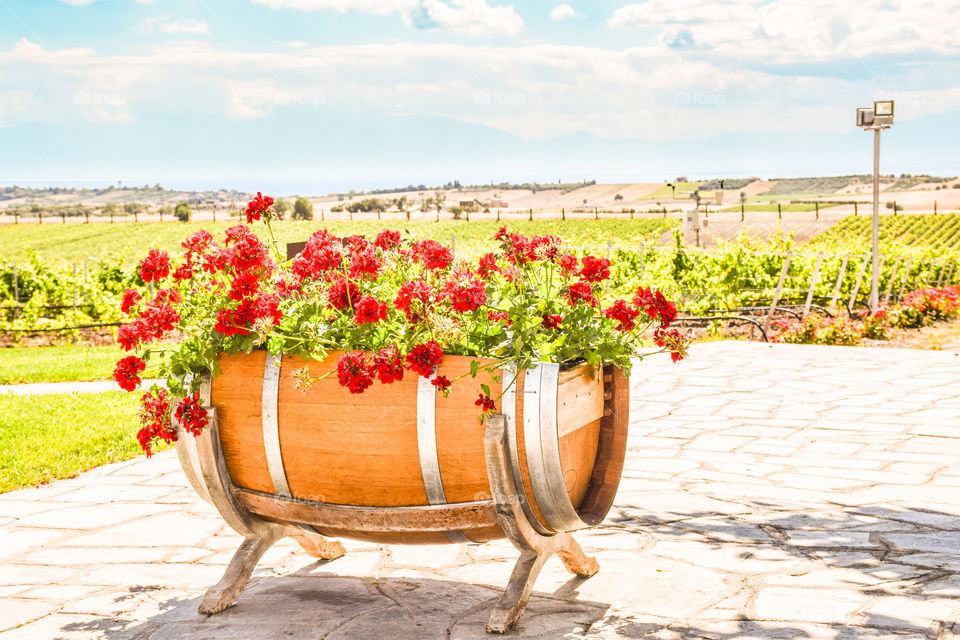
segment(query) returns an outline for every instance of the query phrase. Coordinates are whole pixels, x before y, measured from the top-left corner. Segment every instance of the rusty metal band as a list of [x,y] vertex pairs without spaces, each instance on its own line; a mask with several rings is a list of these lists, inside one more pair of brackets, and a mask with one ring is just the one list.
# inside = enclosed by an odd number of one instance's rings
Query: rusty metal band
[[554,363],[541,363],[536,367],[527,371],[524,388],[524,437],[528,468],[535,499],[545,521],[546,526],[555,531],[571,531],[587,526],[579,517],[567,494],[560,461],[557,410],[559,365]]
[[[264,446],[264,450],[269,472],[276,494],[286,498],[292,498],[292,492],[289,486],[282,457],[279,433],[279,385],[282,369],[282,357],[267,353],[265,361],[262,392],[262,430]],[[297,524],[300,528],[310,533],[321,534],[314,527],[304,524]]]
[[[171,407],[171,422],[177,428],[176,453],[190,485],[199,496],[208,503],[212,503],[212,499],[204,481],[198,454],[196,440],[193,436],[185,431],[175,417],[173,407]],[[210,384],[208,376],[201,381],[200,396],[200,403],[207,408],[210,404]],[[193,382],[193,375],[188,375],[183,383],[188,386]]]
[[502,382],[501,411],[505,419],[507,453],[514,483],[517,490],[517,499],[528,522],[541,536],[553,534],[540,523],[533,511],[524,487],[522,475],[517,434],[517,389],[519,378],[516,369],[510,364],[501,369]]
[[[430,505],[443,505],[448,503],[444,492],[437,448],[436,433],[436,389],[427,377],[418,376],[417,403],[417,441],[421,472],[425,491]],[[453,530],[444,532],[452,542],[463,543],[471,542],[459,531]]]

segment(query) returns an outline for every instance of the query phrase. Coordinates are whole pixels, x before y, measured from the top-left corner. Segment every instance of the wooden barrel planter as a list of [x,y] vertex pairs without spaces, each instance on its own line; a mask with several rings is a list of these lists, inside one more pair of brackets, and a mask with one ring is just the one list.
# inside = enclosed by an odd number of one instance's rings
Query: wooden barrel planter
[[[235,600],[260,556],[275,540],[290,534],[315,556],[338,555],[324,537],[407,544],[478,543],[508,537],[519,547],[529,570],[516,571],[503,599],[492,615],[488,629],[503,632],[520,616],[539,568],[549,555],[556,552],[572,572],[591,576],[598,566],[579,549],[568,532],[600,523],[612,505],[623,466],[629,417],[629,386],[619,370],[582,366],[563,371],[548,362],[526,371],[499,371],[457,380],[446,398],[425,378],[407,373],[402,381],[352,394],[338,383],[335,372],[338,352],[321,362],[257,352],[220,357],[221,374],[202,386],[203,401],[213,409],[211,424],[198,439],[181,436],[176,446],[186,475],[201,496],[215,504],[228,522],[247,538],[220,584],[209,592],[200,611],[220,611]],[[446,356],[437,371],[452,381],[470,371],[471,358]],[[481,384],[487,384],[494,399],[508,386],[485,425],[479,421]],[[319,380],[301,391],[293,372],[304,367]]]

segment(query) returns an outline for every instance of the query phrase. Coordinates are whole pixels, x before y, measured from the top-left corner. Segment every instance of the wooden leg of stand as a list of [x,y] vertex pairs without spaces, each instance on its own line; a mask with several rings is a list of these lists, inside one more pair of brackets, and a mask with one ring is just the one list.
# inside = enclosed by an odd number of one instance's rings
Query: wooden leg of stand
[[586,555],[569,533],[560,533],[548,536],[540,535],[527,520],[520,503],[518,491],[509,466],[504,415],[497,414],[487,418],[487,427],[484,440],[487,468],[498,524],[521,553],[504,594],[494,608],[488,620],[487,632],[504,633],[514,625],[522,614],[528,602],[535,582],[545,562],[556,552],[570,572],[582,576],[589,576],[598,572],[599,566],[595,559]]
[[259,560],[263,555],[281,536],[269,536],[265,538],[246,538],[234,555],[224,575],[218,584],[208,590],[198,610],[201,614],[212,614],[222,611],[234,603],[242,592]]

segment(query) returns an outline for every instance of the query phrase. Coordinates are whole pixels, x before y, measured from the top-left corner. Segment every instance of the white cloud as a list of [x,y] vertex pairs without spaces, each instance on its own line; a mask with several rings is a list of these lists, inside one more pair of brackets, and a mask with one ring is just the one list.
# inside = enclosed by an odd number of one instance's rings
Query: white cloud
[[446,31],[471,35],[506,34],[511,35],[521,32],[524,22],[512,5],[489,5],[487,0],[252,0],[256,3],[276,9],[293,9],[313,11],[322,10],[331,10],[342,12],[352,11],[384,15],[395,13],[401,14],[406,25],[415,28]]
[[138,33],[145,34],[152,33],[155,29],[161,33],[168,34],[209,35],[210,31],[209,25],[204,21],[192,18],[173,19],[167,16],[158,16],[160,17],[147,18],[135,28]]
[[[703,137],[744,130],[849,129],[850,108],[873,97],[876,91],[894,90],[901,121],[956,108],[957,90],[936,90],[944,78],[956,77],[957,63],[939,67],[932,80],[915,80],[910,67],[894,67],[892,74],[851,79],[767,72],[711,59],[692,59],[684,52],[656,46],[619,49],[565,45],[479,46],[462,43],[381,43],[268,50],[226,49],[203,41],[163,42],[141,55],[97,55],[92,49],[49,50],[23,39],[12,49],[0,50],[0,92],[14,90],[32,93],[56,118],[132,119],[140,105],[164,105],[177,95],[177,109],[189,114],[250,119],[282,114],[286,109],[329,108],[351,113],[364,112],[372,117],[401,110],[407,114],[432,115],[499,128],[524,138],[551,137],[583,131],[610,138],[678,139]],[[6,124],[33,118],[30,108],[4,114]],[[89,95],[89,107],[79,108],[74,95]]]
[[91,4],[96,0],[60,0],[63,2],[70,5],[76,6],[80,6],[90,4]]
[[136,0],[137,3],[141,5],[148,6],[152,6],[154,2],[154,0]]
[[569,4],[561,4],[554,7],[550,12],[550,19],[557,21],[561,21],[570,18],[576,17],[578,14]]
[[864,58],[876,55],[896,55],[928,50],[940,55],[955,55],[960,47],[956,34],[960,31],[960,0],[865,0],[857,6],[830,0],[649,0],[619,7],[607,21],[613,27],[652,27],[661,29],[661,42],[664,47],[727,57],[784,64],[808,62],[826,62],[841,58]]

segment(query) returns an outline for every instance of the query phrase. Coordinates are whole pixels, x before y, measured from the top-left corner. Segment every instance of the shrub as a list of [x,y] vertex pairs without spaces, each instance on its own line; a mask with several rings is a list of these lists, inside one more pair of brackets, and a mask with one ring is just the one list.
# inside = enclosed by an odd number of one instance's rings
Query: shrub
[[191,210],[189,204],[186,202],[180,202],[176,204],[174,211],[174,215],[178,221],[185,222],[189,222],[191,215]]
[[307,199],[303,197],[298,197],[294,204],[292,218],[299,220],[313,220],[314,214],[313,204]]

